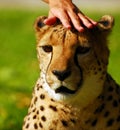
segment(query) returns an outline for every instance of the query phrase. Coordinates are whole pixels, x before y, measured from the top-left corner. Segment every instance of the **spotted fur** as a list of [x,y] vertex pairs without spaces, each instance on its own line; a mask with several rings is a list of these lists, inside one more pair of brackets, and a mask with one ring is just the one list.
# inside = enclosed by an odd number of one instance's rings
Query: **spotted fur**
[[107,43],[107,37],[111,31],[114,21],[112,17],[108,15],[102,17],[98,24],[96,28],[90,29],[86,28],[84,32],[80,33],[74,29],[70,30],[65,29],[61,23],[59,22],[52,26],[48,26],[43,24],[44,17],[40,17],[36,20],[35,25],[36,34],[37,42],[37,46],[38,58],[40,62],[40,68],[41,72],[40,77],[37,82],[34,88],[33,96],[31,102],[27,115],[24,120],[23,130],[120,130],[120,90],[119,86],[112,78],[107,72],[108,59],[109,55],[109,51]]

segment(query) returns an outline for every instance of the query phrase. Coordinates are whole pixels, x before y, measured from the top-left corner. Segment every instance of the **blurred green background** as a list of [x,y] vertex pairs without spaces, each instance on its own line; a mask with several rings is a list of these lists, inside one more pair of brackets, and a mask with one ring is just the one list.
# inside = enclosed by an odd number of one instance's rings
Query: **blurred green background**
[[[33,87],[39,75],[39,71],[38,62],[36,56],[36,44],[33,27],[34,20],[35,20],[37,16],[42,15],[47,15],[47,11],[43,9],[29,9],[21,8],[17,9],[9,8],[11,9],[1,8],[0,11],[0,130],[21,130],[22,125],[24,116],[26,115],[30,100]],[[110,15],[111,13],[115,18],[115,25],[112,33],[109,39],[110,42],[109,47],[111,51],[108,70],[112,75],[117,82],[120,83],[120,48],[120,15],[119,11],[110,11]],[[105,14],[105,12],[101,12],[97,10],[95,11],[87,11],[85,8],[84,12],[90,17],[96,20],[98,20],[101,16]]]

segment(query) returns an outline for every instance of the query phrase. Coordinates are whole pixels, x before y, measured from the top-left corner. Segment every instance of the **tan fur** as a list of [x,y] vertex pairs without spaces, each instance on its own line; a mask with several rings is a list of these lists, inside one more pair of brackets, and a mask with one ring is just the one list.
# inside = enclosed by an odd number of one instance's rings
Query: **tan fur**
[[52,26],[48,26],[43,24],[44,17],[40,17],[36,20],[35,25],[36,34],[37,42],[37,46],[38,58],[40,62],[40,66],[41,74],[38,80],[34,89],[33,96],[27,115],[24,120],[23,130],[120,130],[120,89],[119,87],[107,72],[108,59],[109,55],[109,51],[107,43],[107,37],[111,31],[114,21],[111,16],[107,15],[107,16],[102,17],[100,21],[98,22],[98,26],[90,30],[86,28],[84,32],[82,33],[77,32],[74,28],[70,30],[65,29],[61,23],[59,22]]

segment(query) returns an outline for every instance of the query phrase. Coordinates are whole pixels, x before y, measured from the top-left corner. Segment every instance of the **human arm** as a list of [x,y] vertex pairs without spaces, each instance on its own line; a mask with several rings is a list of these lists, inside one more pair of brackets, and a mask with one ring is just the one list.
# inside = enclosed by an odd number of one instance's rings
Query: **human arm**
[[48,18],[44,21],[45,24],[50,25],[54,24],[56,22],[57,18],[61,21],[64,26],[69,29],[71,28],[71,22],[75,28],[79,31],[81,32],[84,31],[84,26],[88,27],[86,28],[91,28],[95,26],[97,23],[93,20],[83,14],[72,2],[72,0],[42,0],[45,2],[49,4],[49,9],[50,7],[49,14]]

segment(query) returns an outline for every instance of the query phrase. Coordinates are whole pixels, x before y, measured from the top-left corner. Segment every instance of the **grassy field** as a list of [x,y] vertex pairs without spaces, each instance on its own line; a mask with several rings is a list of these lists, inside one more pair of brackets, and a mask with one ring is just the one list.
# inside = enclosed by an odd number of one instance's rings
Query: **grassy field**
[[[33,24],[35,19],[38,15],[46,15],[46,12],[38,11],[32,11],[12,10],[0,10],[0,130],[21,130],[22,122],[23,122],[23,118],[27,112],[27,108],[29,104],[32,90],[36,80],[39,75],[38,60],[37,62],[36,53],[35,40],[33,28]],[[108,69],[109,71],[117,81],[119,84],[120,82],[120,76],[119,78],[120,72],[120,43],[120,26],[120,13],[115,13],[113,14],[116,20],[116,23],[112,34],[110,38],[110,48],[111,52],[110,59],[110,64]],[[88,15],[92,18],[96,19],[100,17],[101,17],[102,13],[88,13]]]

